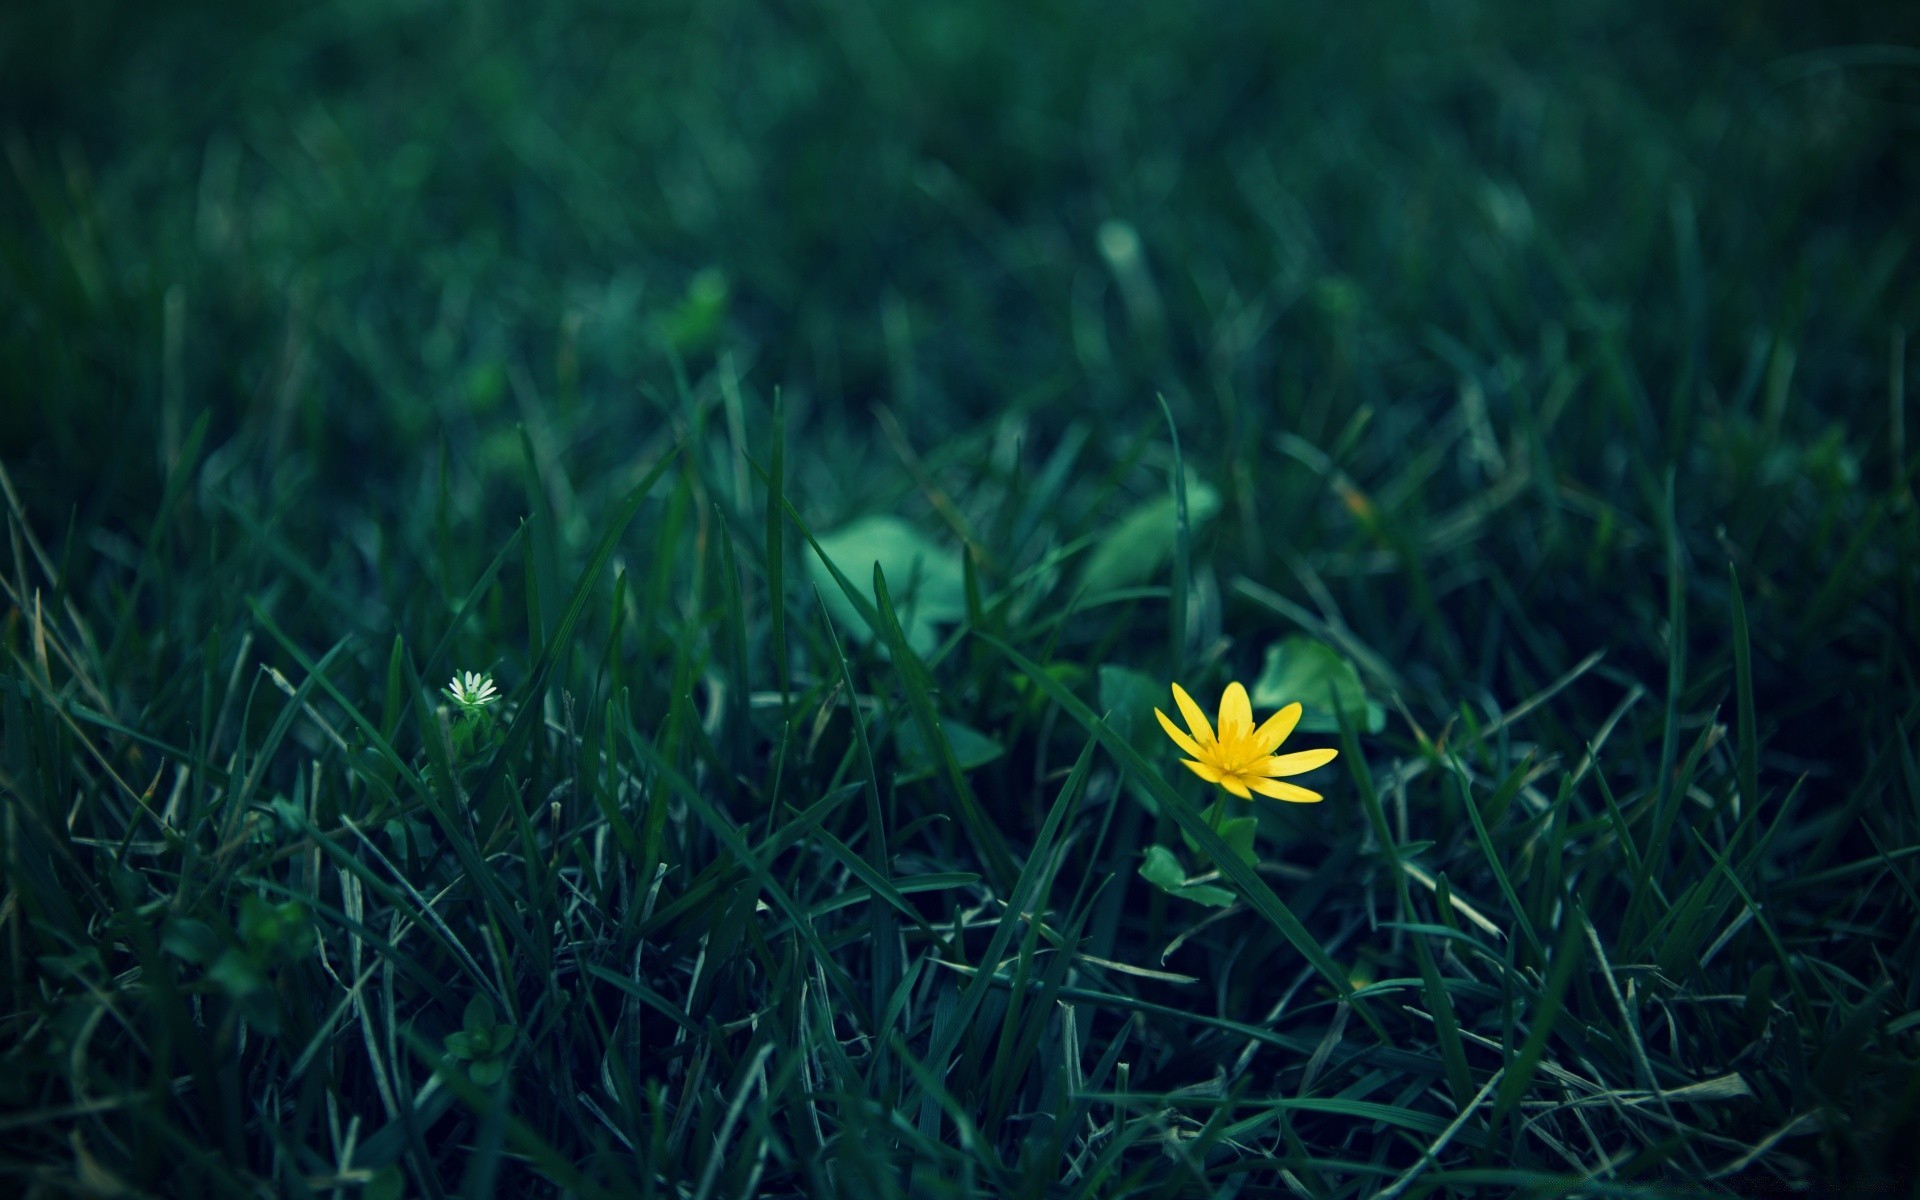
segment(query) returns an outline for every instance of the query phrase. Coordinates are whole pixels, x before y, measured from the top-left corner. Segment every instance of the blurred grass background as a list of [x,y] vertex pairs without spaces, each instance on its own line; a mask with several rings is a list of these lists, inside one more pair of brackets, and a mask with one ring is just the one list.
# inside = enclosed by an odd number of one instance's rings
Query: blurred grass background
[[[160,1192],[362,1189],[814,1194],[1369,1195],[1380,1189],[1814,1188],[1910,1173],[1916,1105],[1917,563],[1910,363],[1920,151],[1920,16],[1910,5],[1518,4],[659,3],[51,4],[0,12],[0,456],[12,490],[6,711],[11,1173],[45,1191]],[[1391,1040],[1318,1006],[1270,1016],[1298,949],[1241,910],[1194,937],[1210,961],[1160,955],[1211,912],[1140,885],[1141,847],[1180,841],[1102,759],[1058,844],[1043,823],[1082,738],[984,633],[1104,710],[1124,694],[1109,666],[1213,696],[1298,630],[1350,657],[1387,718],[1317,809],[1263,813],[1277,894],[1355,972],[1452,990],[1473,1051],[1392,1001]],[[463,897],[435,953],[470,959],[512,1021],[576,1003],[510,1077],[511,1106],[476,1095],[394,1131],[358,1177],[340,1129],[394,1117],[388,1079],[417,1066],[392,1030],[458,1028],[467,994],[403,980],[372,1068],[349,1023],[355,990],[270,955],[258,898],[309,897],[321,943],[380,958],[344,896],[386,870]],[[982,921],[1024,943],[1000,1041],[960,1046],[944,1024],[985,944],[856,913],[815,940],[760,934],[721,1004],[695,950],[759,920],[729,889],[822,903],[853,882],[789,817],[840,795],[820,824],[882,875],[938,880],[924,921]],[[816,534],[889,513],[966,556],[976,590],[953,644],[885,654],[863,619],[823,620],[796,533],[764,533],[782,495]],[[432,689],[453,669],[492,669],[526,722],[462,789],[516,841],[444,817],[461,765],[437,761]],[[126,932],[197,920],[312,989],[277,1018],[327,1049],[272,1051],[150,982],[261,1024],[259,992]],[[832,1089],[808,1018],[743,1050],[736,1028],[800,979],[830,984],[873,994]],[[630,977],[642,946],[681,1035],[602,1072],[626,999],[592,969]],[[1399,871],[1414,862],[1529,936],[1490,957],[1420,941],[1452,914]],[[1305,1041],[1266,1071],[1126,994]],[[340,818],[421,820],[439,849],[373,869]],[[1124,520],[1165,494],[1176,464],[1211,489],[1190,538]],[[1064,874],[1057,929],[1015,919],[1013,865]],[[1126,1072],[1094,1084],[1029,1046],[1071,1044],[1093,1062],[1132,1032]],[[943,775],[922,707],[994,744]],[[1534,1054],[1603,1086],[1577,1103],[1520,1063],[1530,1029],[1554,1030]],[[1129,528],[1152,542],[1086,593],[1088,547]],[[1046,955],[1084,922],[1087,955],[1200,979],[1185,986]],[[699,818],[668,772],[765,844],[761,863]],[[1393,1108],[1275,1116],[1318,1079],[1321,1092]],[[566,856],[635,822],[644,862]],[[316,734],[259,666],[272,665],[345,736]],[[1705,1078],[1742,1081],[1696,1115],[1663,1096]],[[128,1051],[119,1071],[77,1065],[102,1022]],[[206,1036],[217,1052],[169,1091],[170,1049]],[[1017,1149],[1044,1109],[1074,1164]],[[1100,992],[1064,1032],[1045,1015],[1074,986]],[[1559,1158],[1519,1126],[1521,1111],[1581,1143]],[[621,533],[622,498],[659,463],[667,473]],[[859,690],[874,746],[830,719]],[[1534,1088],[1469,1108],[1496,1069]],[[150,777],[168,802],[165,836],[141,813]],[[249,811],[271,826],[259,858],[233,822]]]

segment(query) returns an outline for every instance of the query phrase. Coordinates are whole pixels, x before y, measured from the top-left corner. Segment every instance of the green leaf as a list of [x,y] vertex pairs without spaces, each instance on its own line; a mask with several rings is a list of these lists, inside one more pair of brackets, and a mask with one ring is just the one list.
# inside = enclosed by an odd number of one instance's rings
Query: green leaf
[[1248,866],[1258,865],[1259,857],[1253,846],[1258,824],[1257,818],[1249,816],[1222,822],[1218,832],[1222,838]]
[[475,994],[464,1007],[463,1026],[470,1033],[482,1033],[490,1028],[496,1020],[494,1007],[488,997],[483,994]]
[[1188,884],[1171,890],[1172,895],[1198,903],[1214,907],[1231,907],[1236,901],[1234,894],[1222,888],[1206,884]]
[[[1250,866],[1258,865],[1259,857],[1253,846],[1259,820],[1253,815],[1222,821],[1217,832],[1239,858]],[[1204,862],[1209,860],[1198,843],[1190,834],[1183,832],[1183,839],[1190,850]]]
[[[1109,725],[1144,756],[1156,753],[1166,743],[1151,712],[1158,705],[1170,702],[1168,686],[1152,677],[1125,667],[1102,665],[1098,671],[1099,705],[1106,715]],[[1125,781],[1128,792],[1156,817],[1160,811],[1150,791],[1129,776]]]
[[705,349],[714,341],[726,319],[731,289],[727,273],[718,266],[709,265],[696,272],[689,281],[684,296],[661,320],[661,334],[674,350],[684,355]]
[[188,918],[177,918],[168,922],[162,937],[161,945],[163,950],[189,962],[203,965],[216,959],[224,948],[221,938],[206,923]]
[[412,851],[417,856],[425,856],[431,851],[433,830],[431,825],[411,817],[390,819],[383,824],[383,831],[396,847],[404,851],[410,842]]
[[266,987],[266,979],[256,964],[239,950],[230,949],[223,953],[208,973],[208,977],[229,994],[237,998],[244,998]]
[[1150,714],[1156,705],[1169,702],[1163,699],[1169,694],[1166,685],[1141,672],[1120,666],[1104,665],[1098,669],[1099,707],[1105,712],[1108,725],[1138,747],[1151,733],[1159,736],[1157,724]]
[[1170,891],[1185,884],[1186,876],[1184,869],[1173,852],[1158,844],[1147,846],[1144,862],[1138,870],[1141,876],[1161,889]]
[[[959,621],[965,615],[964,572],[958,552],[930,540],[902,520],[891,516],[863,517],[818,538],[818,548],[850,579],[870,579],[876,563],[899,594],[900,617],[908,644],[918,655],[927,656],[939,645],[935,624]],[[817,558],[808,558],[808,569],[837,625],[862,644],[872,639],[873,631],[855,605],[841,593],[831,571]]]
[[59,978],[80,981],[91,979],[103,971],[97,954],[89,950],[66,955],[42,955],[36,960],[44,970]]
[[1296,634],[1268,647],[1262,672],[1251,689],[1251,701],[1258,710],[1275,709],[1299,700],[1305,709],[1297,729],[1308,732],[1336,732],[1340,729],[1334,706],[1371,734],[1380,732],[1385,726],[1385,709],[1369,697],[1353,665],[1336,651],[1315,639]]
[[243,898],[238,930],[249,951],[257,958],[279,957],[290,960],[302,957],[313,949],[314,935],[304,909],[296,900],[273,906],[257,895],[249,894]]
[[505,1073],[505,1060],[498,1058],[488,1058],[471,1063],[469,1067],[469,1076],[474,1084],[485,1087],[498,1083]]
[[[1171,493],[1141,504],[1107,532],[1088,559],[1081,581],[1088,594],[1097,594],[1150,581],[1174,554],[1178,537],[1178,517],[1175,497]],[[1187,517],[1190,530],[1198,530],[1221,510],[1220,494],[1207,483],[1190,480],[1187,485]]]
[[304,906],[295,901],[277,906],[282,929],[280,951],[284,960],[291,961],[306,957],[314,951],[317,943],[317,934]]
[[1208,884],[1193,884],[1186,882],[1186,873],[1175,855],[1164,847],[1157,844],[1148,847],[1139,874],[1167,894],[1214,907],[1230,907],[1237,899],[1230,891]]
[[363,1200],[401,1200],[404,1195],[405,1173],[396,1163],[388,1163],[375,1171],[362,1193]]
[[301,814],[299,807],[285,797],[276,797],[268,802],[268,808],[275,814],[279,827],[286,832],[296,832],[301,826],[300,818]]
[[[940,731],[952,753],[955,761],[962,770],[971,770],[1000,758],[1006,751],[1001,744],[975,729],[950,717],[940,716],[939,721]],[[898,744],[909,772],[900,782],[907,782],[933,774],[939,767],[938,757],[929,751],[925,738],[916,723],[906,723],[901,726],[897,735]]]
[[479,1056],[473,1035],[463,1030],[446,1034],[443,1040],[444,1046],[448,1053],[459,1059],[470,1059]]

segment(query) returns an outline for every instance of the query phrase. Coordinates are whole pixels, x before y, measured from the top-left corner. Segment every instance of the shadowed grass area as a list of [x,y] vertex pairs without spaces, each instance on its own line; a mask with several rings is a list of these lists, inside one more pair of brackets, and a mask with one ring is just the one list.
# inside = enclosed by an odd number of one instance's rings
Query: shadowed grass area
[[[10,1191],[54,1195],[1281,1197],[1835,1194],[1920,1173],[1920,785],[1913,361],[1920,23],[1900,5],[1815,15],[1777,6],[1494,4],[1179,7],[1077,3],[460,6],[356,1],[309,5],[19,5],[0,15],[0,472],[9,539],[0,557],[0,1170]],[[1179,766],[1151,711],[1179,681],[1210,711],[1230,680],[1251,688],[1256,717],[1305,701],[1289,750],[1337,746],[1314,805],[1224,801]]]

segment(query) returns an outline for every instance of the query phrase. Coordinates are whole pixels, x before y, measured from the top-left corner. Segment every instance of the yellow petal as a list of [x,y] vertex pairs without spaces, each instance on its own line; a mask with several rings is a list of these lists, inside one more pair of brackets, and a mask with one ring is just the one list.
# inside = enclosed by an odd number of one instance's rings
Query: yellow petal
[[1226,743],[1245,737],[1254,729],[1249,695],[1238,681],[1229,684],[1223,694],[1218,713],[1219,741]]
[[1176,726],[1169,717],[1156,707],[1154,712],[1164,730],[1182,751],[1196,758],[1203,758],[1207,755],[1194,740]]
[[1251,739],[1265,753],[1269,754],[1280,746],[1292,732],[1300,719],[1303,710],[1300,702],[1294,702],[1282,708],[1260,726]]
[[1322,748],[1301,751],[1279,756],[1265,758],[1246,768],[1247,773],[1275,777],[1291,776],[1313,770],[1333,760],[1340,752],[1335,748]]
[[1217,783],[1221,781],[1221,772],[1214,767],[1203,762],[1188,760],[1180,760],[1183,764],[1204,780],[1210,783]]
[[1247,781],[1252,788],[1263,795],[1280,800],[1299,803],[1310,803],[1322,801],[1323,797],[1320,793],[1280,781],[1269,779],[1252,778]]
[[1236,775],[1222,775],[1218,781],[1223,787],[1238,798],[1250,800],[1251,796],[1247,786],[1249,782]]
[[1213,746],[1216,741],[1212,727],[1198,705],[1178,683],[1172,683],[1172,692],[1179,708],[1182,713],[1195,740],[1203,746]]

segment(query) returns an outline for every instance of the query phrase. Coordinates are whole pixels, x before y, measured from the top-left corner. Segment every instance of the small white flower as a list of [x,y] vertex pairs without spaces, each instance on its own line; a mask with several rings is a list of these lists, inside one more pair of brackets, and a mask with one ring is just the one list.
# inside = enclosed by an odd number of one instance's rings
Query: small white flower
[[467,715],[477,715],[499,697],[490,675],[471,671],[455,675],[447,688],[443,689],[448,698]]

